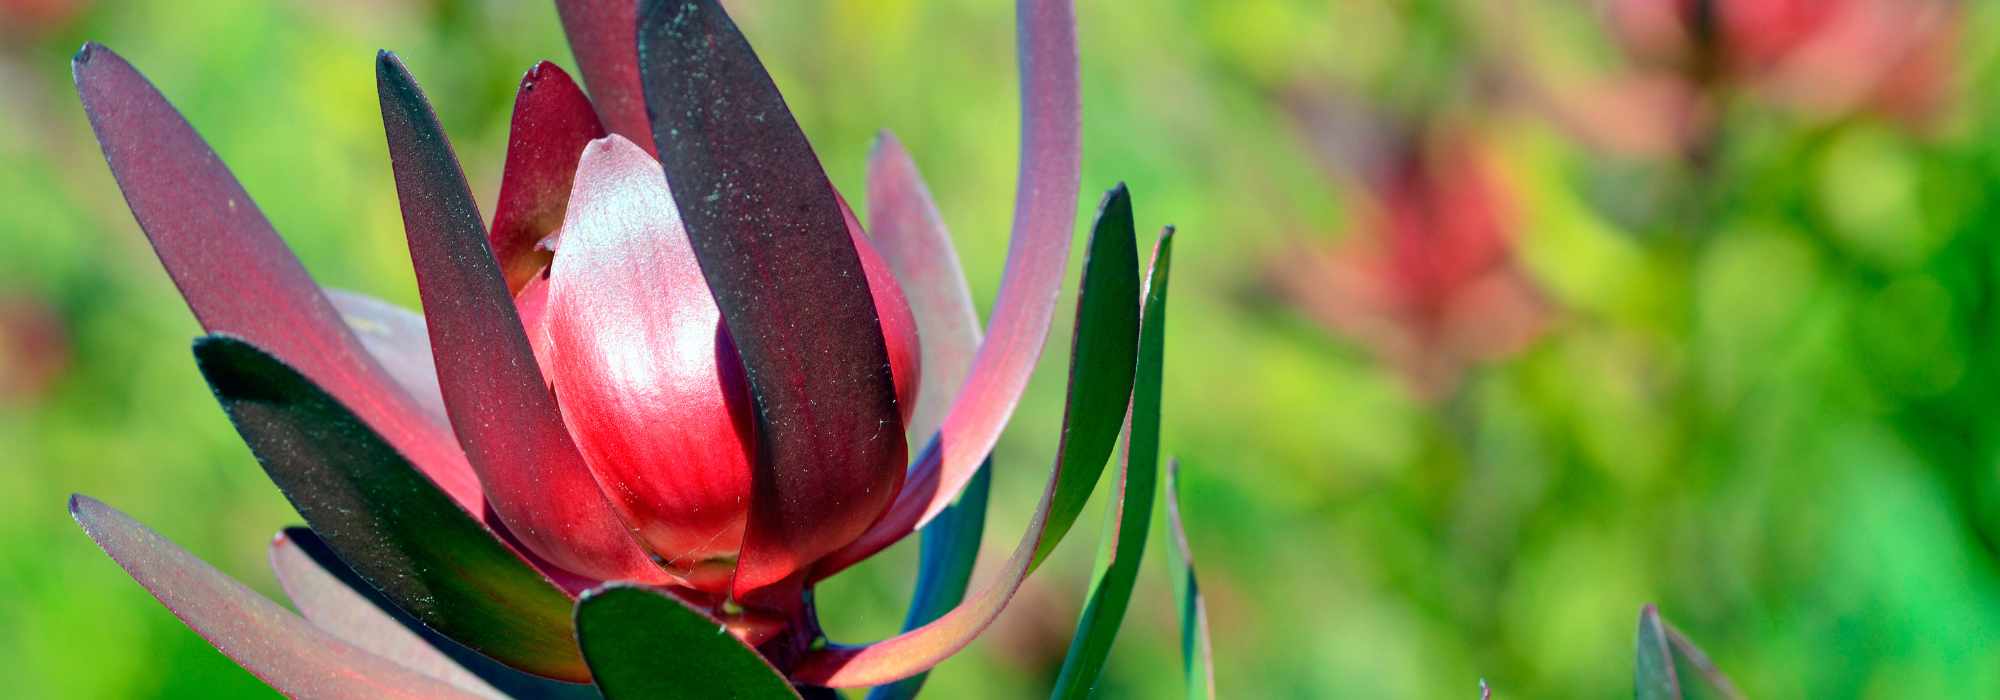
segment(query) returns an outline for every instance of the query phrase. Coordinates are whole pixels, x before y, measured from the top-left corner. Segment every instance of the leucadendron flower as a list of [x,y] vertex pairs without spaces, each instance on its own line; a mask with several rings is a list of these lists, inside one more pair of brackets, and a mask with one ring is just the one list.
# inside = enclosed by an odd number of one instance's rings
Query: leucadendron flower
[[[271,545],[272,566],[303,618],[262,599],[106,505],[77,495],[71,511],[105,550],[197,632],[284,694],[314,697],[560,696],[593,690],[609,697],[785,697],[805,689],[881,685],[884,698],[914,694],[923,671],[971,643],[1072,526],[1129,422],[1117,503],[1134,520],[1111,534],[1121,555],[1100,578],[1057,687],[1066,696],[1094,683],[1127,600],[1145,535],[1157,465],[1161,329],[1171,236],[1162,234],[1143,296],[1130,199],[1121,184],[1100,204],[1080,285],[1068,402],[1048,490],[1013,555],[975,596],[965,596],[986,506],[985,464],[1043,348],[1065,270],[1079,191],[1080,123],[1076,34],[1069,0],[1019,1],[1023,158],[1003,287],[983,334],[948,235],[910,155],[885,133],[869,159],[867,230],[840,195],[744,36],[715,0],[569,1],[557,3],[590,95],[550,62],[533,67],[521,82],[497,204],[490,220],[477,206],[433,109],[400,59],[384,51],[376,60],[380,109],[424,314],[316,284],[192,126],[123,57],[87,44],[72,65],[85,109],[131,210],[207,334],[195,342],[196,363],[251,451],[311,527],[287,529]],[[926,539],[907,632],[864,646],[830,643],[816,624],[812,585],[922,529]]]

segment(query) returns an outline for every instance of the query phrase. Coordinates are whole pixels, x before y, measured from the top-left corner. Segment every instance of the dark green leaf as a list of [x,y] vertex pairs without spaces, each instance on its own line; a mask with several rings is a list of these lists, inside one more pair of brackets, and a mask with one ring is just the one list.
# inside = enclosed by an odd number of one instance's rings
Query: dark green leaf
[[697,699],[798,698],[790,684],[762,657],[742,643],[715,620],[660,592],[636,585],[614,584],[585,593],[574,610],[579,641],[599,688],[609,700],[668,698]]

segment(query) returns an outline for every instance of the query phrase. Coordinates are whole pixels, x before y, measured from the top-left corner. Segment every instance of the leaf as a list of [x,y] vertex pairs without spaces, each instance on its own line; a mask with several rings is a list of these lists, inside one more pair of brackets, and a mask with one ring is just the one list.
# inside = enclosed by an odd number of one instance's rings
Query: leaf
[[595,578],[666,582],[667,576],[640,547],[612,509],[577,450],[537,364],[509,290],[489,247],[481,217],[448,141],[422,92],[399,60],[386,50],[377,57],[377,79],[383,119],[411,254],[437,363],[438,376],[450,420],[493,508],[525,547],[566,570]]
[[981,592],[925,626],[888,639],[862,646],[833,646],[808,653],[792,671],[794,681],[828,687],[853,687],[884,684],[924,671],[963,648],[995,620],[1022,584],[1074,522],[1097,481],[1120,431],[1131,392],[1138,341],[1138,272],[1128,197],[1122,184],[1106,195],[1086,256],[1070,372],[1070,399],[1066,407],[1062,441],[1041,501],[1013,555]]
[[350,330],[395,382],[442,425],[449,425],[438,380],[428,331],[422,315],[372,296],[328,287],[324,291]]
[[1169,460],[1165,476],[1164,486],[1167,517],[1173,546],[1169,548],[1167,561],[1181,624],[1183,671],[1187,693],[1190,700],[1213,700],[1215,693],[1212,644],[1205,598],[1201,593],[1193,563],[1193,557],[1180,507],[1179,460]]
[[306,528],[296,527],[283,529],[270,545],[269,561],[279,583],[300,613],[322,630],[367,651],[424,674],[485,697],[516,699],[581,700],[600,697],[592,686],[547,680],[514,670],[428,629],[419,621],[404,613],[345,565],[319,537]]
[[1017,0],[1018,58],[1021,76],[1022,140],[1013,229],[999,295],[986,329],[986,338],[940,429],[918,455],[894,504],[861,538],[817,563],[811,579],[824,579],[904,538],[949,506],[991,452],[1021,396],[1044,347],[1070,250],[1080,183],[1081,120],[1077,50],[1072,0]]
[[575,614],[579,640],[601,691],[610,700],[634,698],[739,699],[800,697],[796,691],[764,658],[738,640],[717,621],[658,591],[634,585],[613,584],[586,593],[577,603]]
[[411,468],[407,461],[345,407],[292,368],[242,339],[212,335],[194,343],[197,364],[236,428],[269,475],[308,523],[357,573],[399,607],[438,632],[513,667],[547,677],[577,681],[589,679],[572,636],[569,597]]
[[112,172],[141,228],[202,326],[210,332],[234,335],[268,348],[346,404],[464,509],[476,512],[484,505],[479,485],[451,432],[397,385],[348,330],[333,307],[219,158],[165,98],[122,57],[92,42],[77,53],[71,66],[82,102]]
[[971,367],[981,336],[979,320],[959,259],[933,199],[907,150],[886,130],[879,135],[868,160],[868,207],[871,238],[905,291],[914,315],[921,343],[923,384],[907,432],[912,437],[927,438],[937,429]]
[[610,132],[626,137],[651,154],[656,152],[642,87],[635,43],[637,0],[556,0],[556,6],[566,36],[599,115]]
[[[1743,696],[1734,685],[1692,641],[1663,619],[1654,605],[1648,604],[1642,608],[1639,625],[1635,677],[1635,696],[1641,700],[1680,700],[1686,697],[1715,697],[1740,700]],[[1685,682],[1683,678],[1699,681],[1693,684]]]
[[489,240],[511,293],[518,294],[526,283],[549,263],[552,254],[537,247],[562,224],[579,157],[588,143],[607,134],[589,100],[562,69],[545,60],[528,71],[522,79],[516,97],[501,184]]
[[1125,464],[1120,482],[1115,483],[1107,512],[1109,520],[1100,549],[1100,564],[1051,697],[1086,698],[1096,685],[1130,601],[1148,535],[1158,471],[1165,316],[1173,236],[1171,226],[1162,233],[1153,254],[1141,322],[1136,370],[1126,431]]
[[641,5],[638,36],[640,71],[661,163],[702,270],[746,370],[757,421],[756,471],[748,527],[733,586],[737,599],[794,607],[804,567],[856,538],[888,507],[903,479],[906,447],[882,325],[837,196],[804,135],[745,38],[715,0],[650,0]]
[[103,550],[182,621],[243,668],[286,696],[306,698],[470,698],[479,697],[408,669],[342,641],[237,582],[126,515],[88,496],[73,495],[68,506],[72,516]]
[[[920,542],[919,573],[903,630],[914,630],[938,618],[962,601],[969,586],[983,534],[991,480],[991,464],[990,459],[953,505],[924,528]],[[869,691],[868,700],[904,700],[915,697],[923,685],[927,671]]]

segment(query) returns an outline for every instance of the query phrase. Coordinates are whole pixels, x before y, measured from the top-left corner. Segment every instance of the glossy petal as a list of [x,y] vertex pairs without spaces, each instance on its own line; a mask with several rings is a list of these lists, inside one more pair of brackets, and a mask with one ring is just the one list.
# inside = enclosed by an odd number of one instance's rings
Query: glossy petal
[[1213,700],[1215,696],[1212,643],[1205,597],[1201,593],[1194,565],[1194,560],[1181,511],[1178,460],[1169,460],[1164,483],[1166,510],[1171,542],[1166,560],[1180,619],[1184,680],[1189,700]]
[[671,570],[711,593],[724,591],[741,543],[751,495],[752,417],[748,387],[657,163],[631,142],[615,136],[590,144],[582,156],[563,236],[550,275],[548,321],[550,375],[571,433],[610,500]]
[[324,291],[345,323],[367,350],[403,390],[409,394],[441,425],[449,426],[437,377],[430,339],[423,317],[415,312],[374,297],[354,292],[329,288]]
[[408,462],[348,409],[294,369],[249,343],[225,336],[208,336],[195,343],[197,365],[253,454],[299,513],[354,570],[395,604],[431,628],[510,666],[548,677],[580,681],[589,678],[573,641],[569,597],[412,469]]
[[1012,235],[1005,272],[984,341],[938,435],[920,452],[894,505],[862,538],[817,564],[812,578],[825,578],[909,535],[952,502],[992,449],[1025,388],[1045,342],[1068,257],[1080,177],[1081,120],[1077,50],[1072,0],[1017,0],[1018,58],[1022,80],[1022,152]]
[[1096,685],[1128,607],[1143,556],[1152,514],[1158,467],[1165,317],[1173,231],[1170,227],[1160,237],[1153,254],[1142,316],[1143,321],[1125,443],[1125,466],[1113,488],[1098,568],[1051,697],[1086,698]]
[[564,71],[545,60],[526,73],[521,81],[514,108],[505,165],[489,240],[510,289],[516,293],[547,265],[552,255],[537,244],[555,232],[562,222],[578,158],[586,144],[607,134],[590,102]]
[[638,39],[641,74],[667,181],[673,188],[696,255],[745,367],[757,420],[756,473],[743,551],[732,586],[737,599],[770,606],[792,607],[806,566],[854,540],[888,507],[903,480],[906,451],[892,370],[869,284],[837,197],[807,140],[743,35],[713,0],[650,0],[641,7]]
[[1070,394],[1064,418],[1063,439],[1041,501],[1012,557],[982,591],[926,626],[866,646],[833,646],[808,653],[792,671],[794,681],[831,687],[879,685],[923,672],[967,645],[996,618],[1021,585],[1074,522],[1095,485],[1119,433],[1133,385],[1139,332],[1138,271],[1129,212],[1122,186],[1106,197],[1086,260],[1070,373]]
[[580,643],[606,700],[669,698],[716,699],[798,698],[790,684],[760,655],[740,642],[717,621],[660,592],[637,586],[616,584],[587,593],[577,605],[575,614]]
[[575,446],[541,374],[502,274],[492,255],[481,218],[450,146],[428,103],[399,60],[385,51],[377,61],[378,91],[402,211],[449,418],[491,504],[521,543],[538,555],[567,570],[600,579],[626,579],[658,583],[668,579],[632,537],[604,497]]
[[76,495],[69,502],[70,513],[97,544],[178,618],[246,670],[287,696],[306,698],[473,698],[480,697],[403,667],[336,638],[242,585],[124,514],[86,496]]
[[[936,430],[970,369],[982,335],[978,317],[960,262],[931,195],[909,154],[891,133],[881,133],[869,157],[868,178],[869,234],[897,280],[906,291],[921,343],[922,384],[907,424],[909,436],[925,440]],[[899,395],[905,390],[899,376]]]
[[598,696],[589,686],[541,679],[509,668],[438,634],[400,610],[345,565],[319,537],[306,528],[287,528],[271,541],[269,562],[282,588],[298,610],[317,627],[364,650],[482,697],[519,699],[582,700]]
[[243,337],[284,358],[347,405],[465,509],[477,513],[483,506],[478,482],[446,426],[432,419],[420,402],[407,395],[346,328],[340,316],[214,152],[153,86],[122,58],[103,46],[88,43],[73,59],[74,78],[86,112],[110,166],[141,228],[204,329]]
[[655,152],[653,136],[647,115],[645,98],[641,85],[635,45],[637,0],[556,0],[556,6],[567,38],[598,112],[609,130],[634,142],[650,154]]

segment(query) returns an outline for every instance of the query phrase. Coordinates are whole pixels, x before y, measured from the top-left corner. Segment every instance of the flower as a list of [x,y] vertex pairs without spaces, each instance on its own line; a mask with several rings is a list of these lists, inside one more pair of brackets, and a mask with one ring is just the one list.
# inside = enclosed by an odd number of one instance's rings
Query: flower
[[[811,586],[932,523],[975,480],[1022,392],[1046,338],[1067,259],[1079,184],[1080,115],[1074,13],[1068,0],[1019,0],[1023,143],[1014,235],[985,341],[948,236],[909,153],[885,134],[869,161],[870,233],[835,189],[748,42],[715,0],[573,1],[557,2],[590,95],[553,64],[539,64],[521,81],[497,206],[488,227],[430,104],[400,59],[384,51],[376,62],[382,117],[424,314],[317,286],[206,143],[136,69],[105,47],[87,44],[72,65],[88,117],[132,212],[208,334],[194,344],[197,364],[255,457],[311,527],[286,531],[272,546],[273,563],[304,620],[256,596],[105,505],[77,495],[71,511],[97,542],[181,618],[262,679],[289,695],[435,696],[590,680],[608,695],[792,693],[794,686],[869,686],[911,677],[971,643],[1075,522],[1134,405],[1130,468],[1155,469],[1159,367],[1156,326],[1141,353],[1140,283],[1129,196],[1120,185],[1100,205],[1081,285],[1063,441],[1033,524],[994,581],[964,603],[965,580],[940,584],[934,556],[961,559],[978,549],[978,529],[953,524],[925,546],[925,589],[905,634],[862,646],[828,644],[814,619]],[[1170,237],[1164,233],[1153,266],[1147,313],[1162,312]],[[1091,684],[1108,643],[1090,643],[1073,683]],[[1080,627],[1079,637],[1116,632],[1112,616]],[[450,652],[462,645],[505,665],[497,667]],[[925,446],[909,461],[906,431]]]

